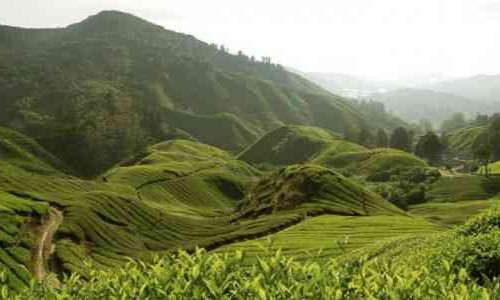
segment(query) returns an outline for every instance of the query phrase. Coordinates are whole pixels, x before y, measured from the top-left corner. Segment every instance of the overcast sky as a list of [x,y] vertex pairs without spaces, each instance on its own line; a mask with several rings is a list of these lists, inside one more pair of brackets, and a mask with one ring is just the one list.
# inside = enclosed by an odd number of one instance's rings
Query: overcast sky
[[375,79],[389,79],[430,74],[439,74],[457,77],[469,76],[481,73],[486,74],[500,73],[500,0],[293,0],[256,0],[248,1],[224,0],[0,0],[0,24],[28,27],[47,27],[64,26],[82,20],[87,16],[106,9],[120,10],[135,14],[170,29],[191,34],[209,43],[223,44],[232,51],[242,50],[246,53],[258,56],[269,55],[276,62],[306,71],[344,73]]

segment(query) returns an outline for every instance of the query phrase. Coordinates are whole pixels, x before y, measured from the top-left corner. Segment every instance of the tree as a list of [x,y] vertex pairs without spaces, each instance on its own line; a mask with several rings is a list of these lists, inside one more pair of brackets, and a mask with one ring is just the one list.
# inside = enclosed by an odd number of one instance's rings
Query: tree
[[355,129],[349,126],[348,126],[345,128],[343,133],[344,139],[350,142],[357,143],[359,136],[359,132]]
[[484,133],[478,136],[474,142],[472,148],[474,156],[478,162],[479,165],[483,167],[485,177],[489,175],[489,171],[488,166],[491,161],[500,160],[500,115],[494,115],[491,119],[490,124]]
[[465,127],[467,125],[467,121],[465,119],[465,115],[462,113],[456,113],[449,119],[444,121],[441,125],[441,130],[446,132],[453,131],[453,130]]
[[438,136],[433,132],[428,132],[420,138],[417,144],[415,151],[416,155],[427,160],[429,163],[434,164],[439,162],[441,154],[444,148]]
[[373,136],[369,130],[365,128],[363,128],[359,133],[357,141],[357,143],[366,147],[371,147],[373,144]]
[[473,154],[479,165],[483,167],[484,173],[485,176],[489,176],[488,171],[489,164],[491,160],[491,152],[492,154],[491,145],[487,131],[476,138],[473,144],[472,148]]
[[390,147],[396,149],[402,150],[408,152],[410,152],[412,144],[411,138],[405,128],[401,127],[399,127],[395,129],[390,138]]
[[496,161],[500,160],[500,114],[496,114],[491,117],[490,124],[488,128],[488,137],[492,153],[491,153],[493,162],[494,161]]
[[388,145],[388,138],[386,133],[383,129],[379,129],[377,132],[375,139],[375,146],[381,148],[386,148]]

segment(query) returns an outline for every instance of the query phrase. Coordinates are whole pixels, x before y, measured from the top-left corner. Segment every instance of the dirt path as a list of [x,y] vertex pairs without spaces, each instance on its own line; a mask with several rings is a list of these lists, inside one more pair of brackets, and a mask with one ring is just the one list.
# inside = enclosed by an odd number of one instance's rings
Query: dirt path
[[37,280],[41,281],[45,279],[49,273],[47,261],[53,253],[54,249],[52,241],[55,233],[63,220],[63,215],[61,211],[51,207],[48,211],[48,214],[42,218],[42,225],[38,229],[35,245],[33,246],[32,253],[32,268],[33,275]]

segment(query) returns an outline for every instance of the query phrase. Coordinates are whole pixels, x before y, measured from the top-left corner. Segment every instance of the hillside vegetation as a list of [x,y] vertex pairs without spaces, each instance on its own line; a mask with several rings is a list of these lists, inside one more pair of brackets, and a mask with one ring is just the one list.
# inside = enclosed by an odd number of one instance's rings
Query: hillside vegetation
[[335,155],[326,155],[330,153],[318,156],[314,161],[315,163],[329,167],[345,170],[353,174],[368,176],[385,171],[390,171],[394,169],[403,168],[426,167],[427,163],[413,155],[400,150],[385,148],[351,152],[346,152]]
[[337,152],[347,151],[351,149],[365,149],[361,146],[350,143],[344,140],[337,134],[321,128],[301,126],[283,126],[262,136],[259,140],[249,147],[239,155],[239,159],[255,164],[265,163],[276,165],[281,165],[301,163],[307,162],[324,151],[332,151],[337,148]]
[[368,124],[391,128],[399,125],[402,121],[391,119],[389,115],[363,112],[346,99],[330,94],[317,86],[277,65],[255,61],[244,55],[234,55],[187,35],[171,31],[131,15],[114,11],[106,11],[64,28],[39,30],[0,26],[0,89],[2,110],[0,114],[0,126],[9,127],[30,135],[60,158],[79,174],[95,175],[147,146],[166,139],[190,137],[235,152],[241,151],[266,132],[286,124],[315,125],[340,132],[355,131]]
[[[439,234],[401,237],[359,249],[349,259],[339,260],[310,255],[307,260],[298,260],[279,251],[268,251],[268,256],[255,256],[239,250],[221,254],[198,250],[191,255],[182,251],[168,255],[149,264],[131,262],[118,270],[109,271],[92,268],[83,269],[80,274],[89,280],[80,283],[77,274],[64,281],[61,289],[51,289],[41,285],[35,285],[19,294],[5,287],[0,297],[7,300],[12,297],[37,298],[54,298],[69,295],[72,299],[105,298],[162,298],[166,297],[193,298],[228,298],[245,299],[249,298],[266,299],[270,297],[277,299],[304,298],[325,299],[363,299],[367,298],[386,299],[446,299],[450,298],[477,299],[496,299],[500,294],[500,289],[497,277],[499,228],[498,223],[498,212],[490,212],[473,219],[456,230]],[[248,257],[254,259],[255,263],[247,264]]]
[[[492,176],[482,176],[482,170],[460,175],[456,172],[499,160],[500,119],[481,115],[468,124],[460,114],[447,121],[445,141],[430,132],[422,136],[385,111],[384,104],[338,97],[265,58],[263,63],[240,52],[235,56],[221,46],[207,44],[191,36],[166,29],[126,13],[107,10],[73,25],[56,29],[25,29],[0,25],[0,201],[0,299],[426,299],[500,299],[500,214],[497,210],[500,188],[497,163],[490,164]],[[449,147],[443,154],[442,142]]]
[[487,128],[483,126],[479,126],[477,127],[468,127],[455,130],[449,133],[445,136],[445,140],[447,147],[447,151],[455,155],[458,155],[462,157],[468,158],[472,157],[473,150],[472,148],[476,140]]
[[[45,263],[49,272],[76,272],[84,268],[84,262],[89,260],[99,269],[113,268],[126,262],[128,257],[149,261],[154,256],[178,249],[192,250],[197,246],[212,249],[237,241],[265,236],[302,222],[306,216],[325,215],[404,215],[403,212],[379,196],[331,170],[315,165],[303,165],[289,166],[270,174],[264,174],[225,151],[209,145],[187,140],[173,140],[151,146],[93,180],[85,180],[70,176],[54,168],[40,172],[19,165],[17,156],[2,156],[3,167],[0,172],[0,267],[6,273],[8,284],[19,289],[29,284],[34,261],[30,251],[36,247],[37,235],[44,217],[52,207],[62,211],[62,223],[57,230],[53,243],[54,252]],[[35,142],[22,134],[15,134],[25,142],[19,145],[18,153],[36,153],[52,157]],[[33,154],[34,161],[47,169],[50,165]]]

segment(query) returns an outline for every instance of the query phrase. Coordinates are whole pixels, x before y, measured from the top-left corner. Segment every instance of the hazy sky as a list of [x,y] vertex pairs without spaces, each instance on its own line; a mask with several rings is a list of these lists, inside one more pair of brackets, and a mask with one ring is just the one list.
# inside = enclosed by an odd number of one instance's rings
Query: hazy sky
[[28,27],[44,27],[65,26],[105,9],[114,9],[133,13],[170,29],[192,34],[209,43],[223,44],[232,51],[242,50],[248,54],[271,56],[274,61],[306,71],[345,73],[377,79],[388,79],[427,74],[441,74],[453,76],[466,76],[482,73],[500,73],[500,0],[308,0],[304,1],[264,0],[239,1],[231,0],[4,0],[0,0],[0,23]]

